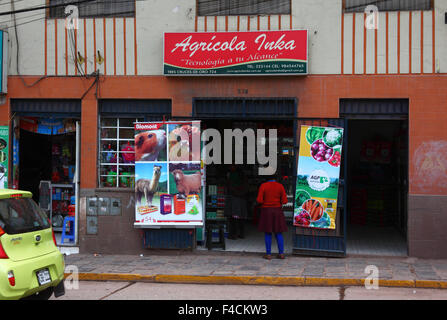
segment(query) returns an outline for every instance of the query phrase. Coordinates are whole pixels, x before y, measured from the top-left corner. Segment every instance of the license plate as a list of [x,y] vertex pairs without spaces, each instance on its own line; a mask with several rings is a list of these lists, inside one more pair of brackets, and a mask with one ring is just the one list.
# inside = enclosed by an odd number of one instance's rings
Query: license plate
[[51,277],[48,269],[43,269],[36,272],[36,273],[38,281],[41,286],[51,282]]

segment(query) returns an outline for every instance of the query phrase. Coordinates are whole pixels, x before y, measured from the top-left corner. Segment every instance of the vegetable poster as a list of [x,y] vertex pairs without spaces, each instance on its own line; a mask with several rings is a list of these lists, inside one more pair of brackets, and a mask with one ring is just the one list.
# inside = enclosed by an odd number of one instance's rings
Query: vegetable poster
[[199,226],[203,225],[202,171],[200,153],[201,140],[200,135],[200,122],[196,121],[182,122],[158,122],[136,123],[134,127],[135,131],[135,197],[136,219],[134,225],[142,227],[159,226]]
[[300,227],[330,229],[335,229],[335,223],[338,193],[340,166],[342,149],[343,133],[343,129],[339,128],[306,126],[301,126],[299,157],[294,210],[294,225]]
[[0,189],[8,188],[8,157],[9,149],[8,145],[9,141],[9,127],[7,126],[0,126]]

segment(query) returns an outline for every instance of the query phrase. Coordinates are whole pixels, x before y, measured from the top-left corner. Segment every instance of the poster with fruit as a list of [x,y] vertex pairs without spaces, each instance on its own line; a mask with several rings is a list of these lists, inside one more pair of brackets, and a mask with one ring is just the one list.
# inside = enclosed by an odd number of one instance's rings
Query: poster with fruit
[[8,188],[8,159],[9,149],[8,145],[9,139],[9,127],[7,126],[0,126],[0,189]]
[[180,227],[189,226],[203,226],[203,206],[202,183],[200,121],[166,121],[164,122],[135,123],[135,200],[136,216],[134,225],[139,227],[164,226]]
[[294,208],[294,225],[299,227],[329,229],[335,229],[335,223],[338,193],[340,168],[342,150],[343,134],[343,129],[339,128],[306,126],[302,126],[301,131],[297,178]]

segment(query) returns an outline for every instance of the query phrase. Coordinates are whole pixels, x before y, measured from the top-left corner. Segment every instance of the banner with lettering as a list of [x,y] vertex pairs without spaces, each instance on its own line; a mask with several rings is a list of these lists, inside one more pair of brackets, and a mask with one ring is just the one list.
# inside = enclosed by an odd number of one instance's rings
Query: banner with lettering
[[343,135],[343,129],[339,128],[306,126],[302,126],[301,129],[298,168],[295,197],[294,216],[294,225],[300,227],[330,229],[335,229],[335,224],[338,194]]
[[283,31],[229,32],[168,33],[164,33],[164,75],[168,76],[179,75],[277,75],[304,75],[308,73],[308,35],[307,30],[287,30]]
[[201,148],[200,129],[200,121],[178,122],[170,121],[168,122],[156,122],[138,123],[134,124],[135,134],[135,204],[136,214],[134,226],[144,227],[159,226],[203,226],[203,188],[202,169],[200,153]]

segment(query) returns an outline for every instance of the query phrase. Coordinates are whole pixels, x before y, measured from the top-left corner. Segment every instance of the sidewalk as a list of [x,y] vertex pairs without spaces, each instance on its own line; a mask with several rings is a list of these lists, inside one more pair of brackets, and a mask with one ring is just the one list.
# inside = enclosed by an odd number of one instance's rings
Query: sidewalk
[[262,254],[247,253],[207,252],[177,252],[149,251],[142,256],[134,255],[73,254],[65,256],[66,268],[66,276],[70,275],[71,266],[76,266],[79,273],[79,280],[116,281],[140,281],[166,283],[234,284],[334,286],[363,286],[365,279],[369,274],[365,273],[365,268],[370,265],[376,266],[379,271],[379,286],[402,287],[435,288],[447,289],[447,260],[427,260],[405,257],[366,257],[356,256],[340,258],[307,257],[288,255],[285,260],[273,259],[269,261],[262,258]]

